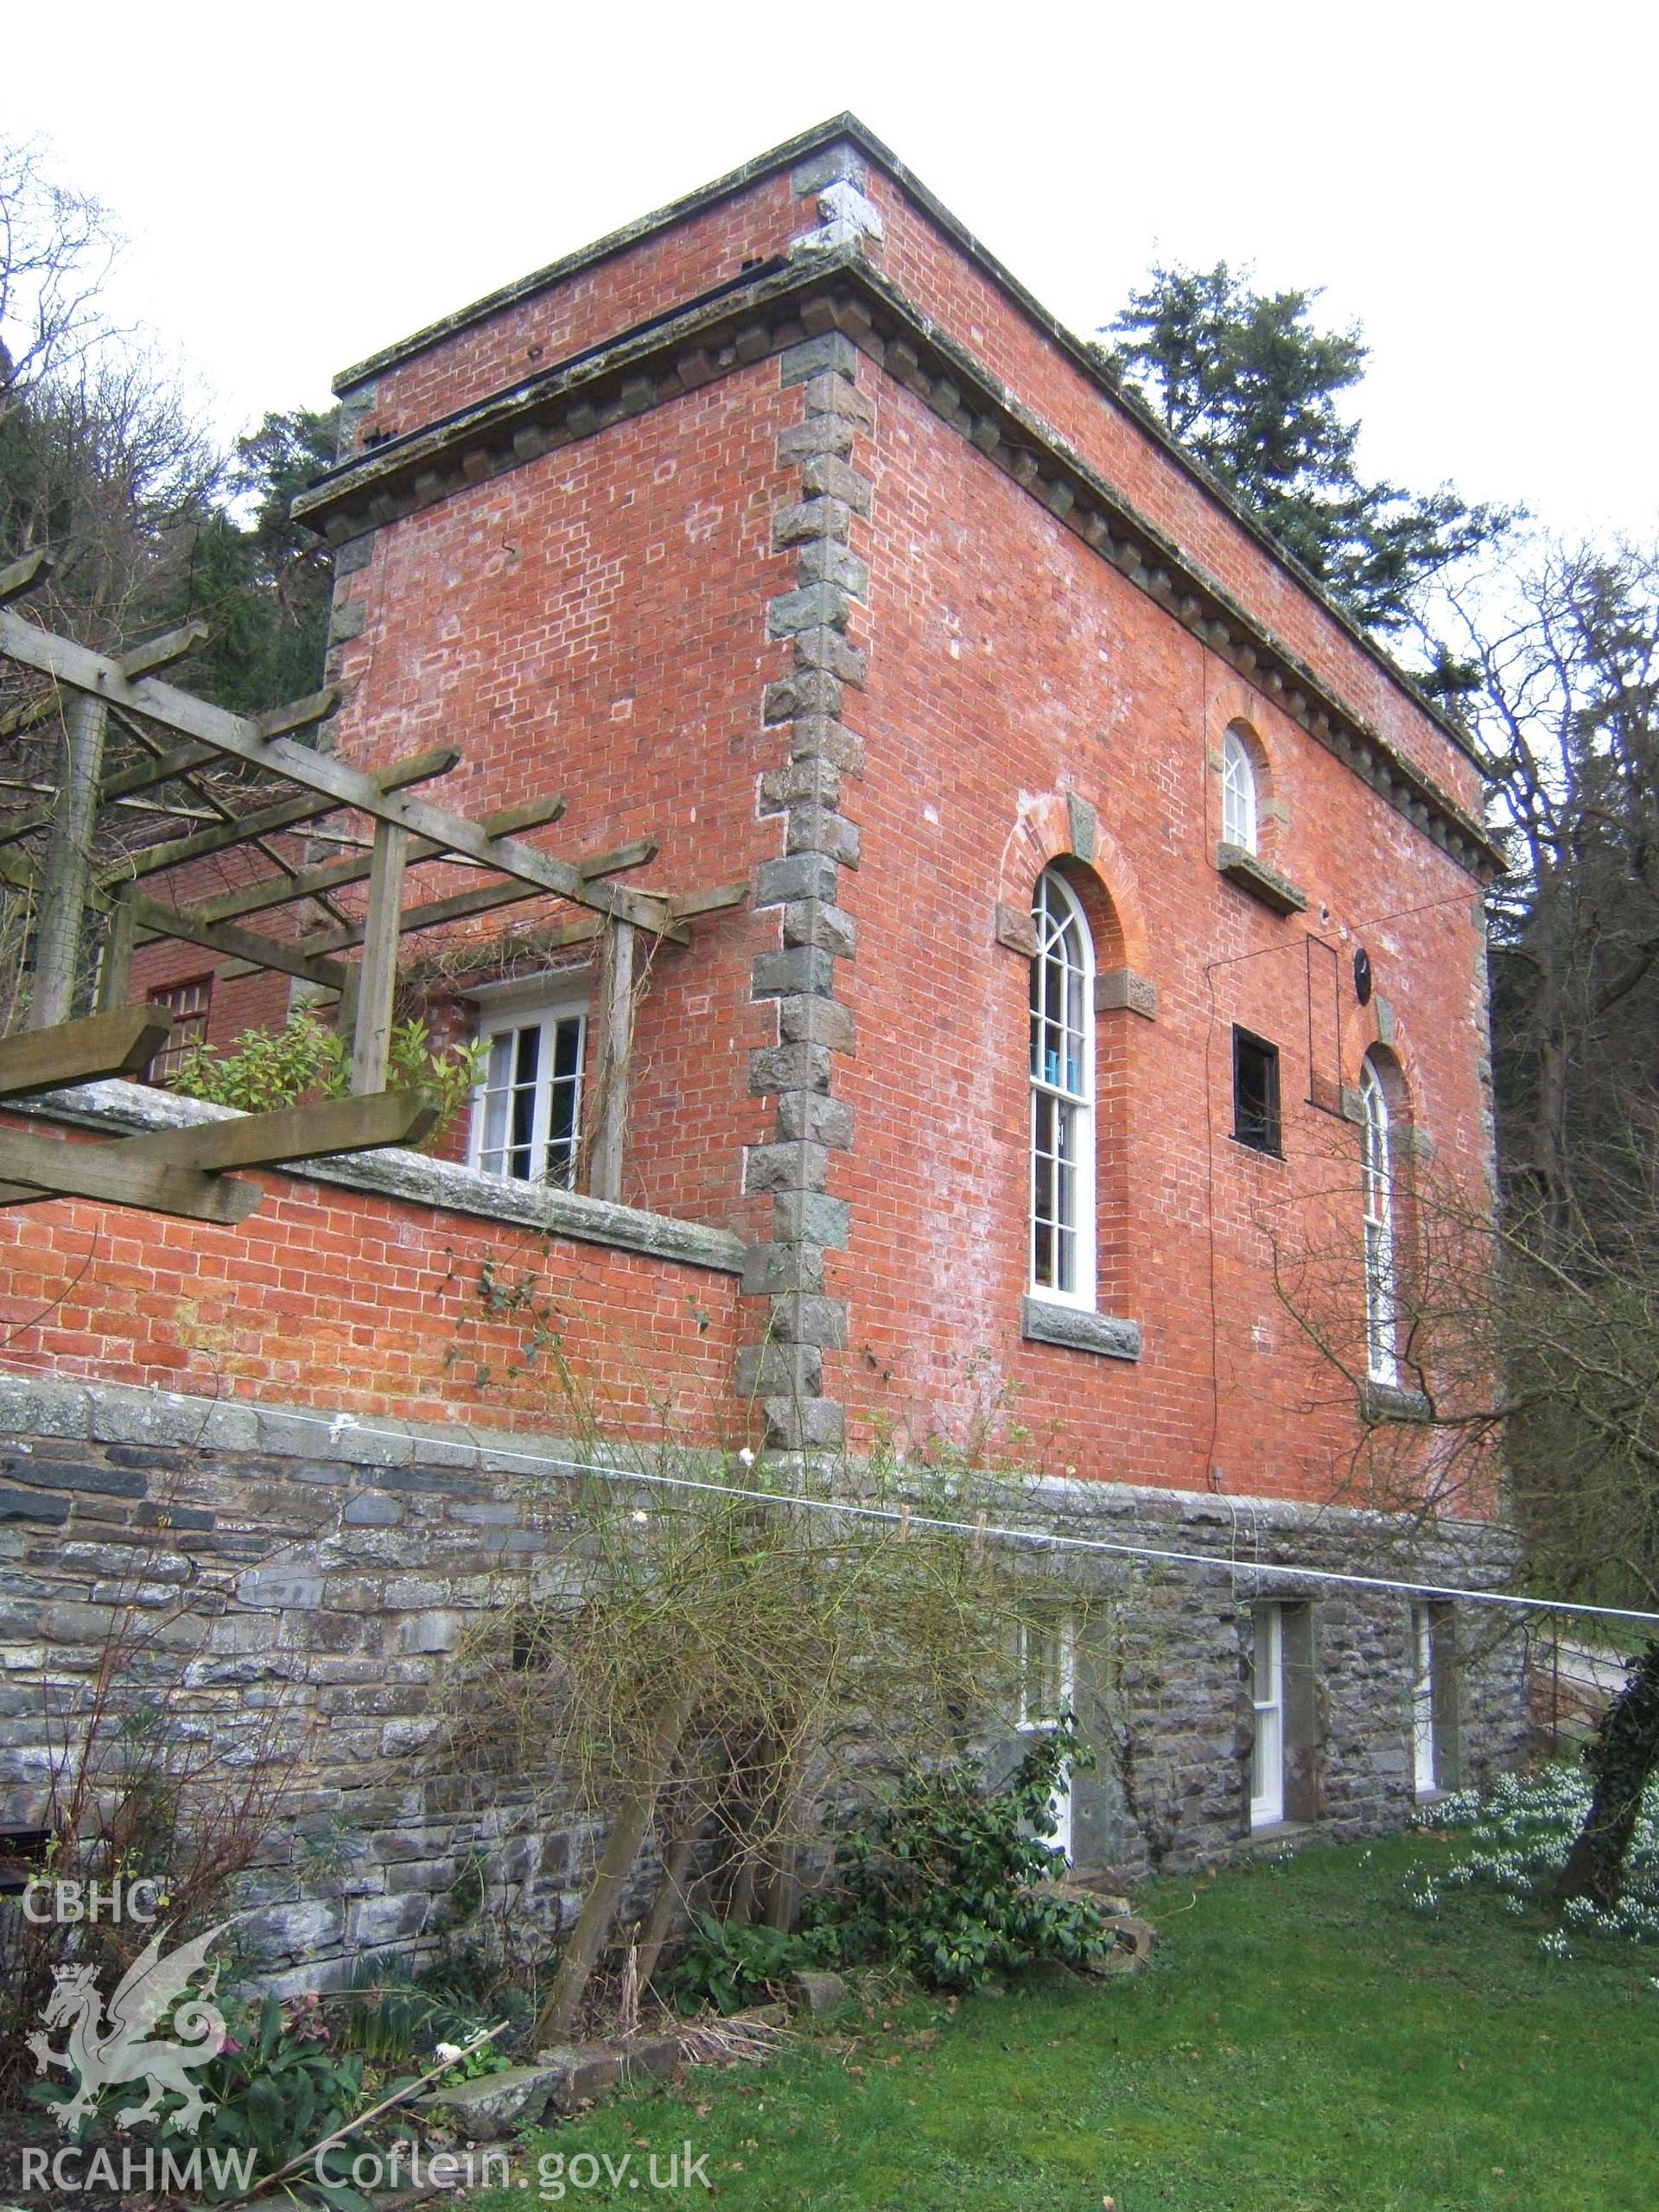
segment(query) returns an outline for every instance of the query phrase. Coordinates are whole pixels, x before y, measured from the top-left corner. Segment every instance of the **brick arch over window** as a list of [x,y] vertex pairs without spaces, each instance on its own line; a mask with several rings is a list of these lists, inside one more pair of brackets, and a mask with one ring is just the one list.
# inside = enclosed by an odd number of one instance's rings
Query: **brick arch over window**
[[1000,935],[1007,941],[1020,935],[1016,922],[1005,932],[1004,918],[1029,917],[1034,888],[1044,869],[1056,861],[1067,864],[1068,878],[1084,899],[1094,932],[1097,971],[1103,978],[1121,968],[1143,979],[1151,976],[1150,944],[1142,903],[1133,870],[1092,804],[1075,792],[1057,791],[1023,799],[1002,847],[996,893]]
[[1058,875],[1076,899],[1088,927],[1093,955],[1093,1151],[1095,1257],[1092,1303],[1106,1314],[1132,1311],[1137,1285],[1129,1212],[1131,1143],[1137,1094],[1135,1065],[1145,1022],[1156,1017],[1156,993],[1147,974],[1148,938],[1137,888],[1117,847],[1087,804],[1072,794],[1058,793],[1026,802],[1006,843],[999,885],[997,939],[1012,952],[1021,955],[1017,980],[1010,974],[1008,1046],[1011,1059],[1025,1058],[1028,1046],[1031,961],[1037,950],[1033,905],[1046,874]]

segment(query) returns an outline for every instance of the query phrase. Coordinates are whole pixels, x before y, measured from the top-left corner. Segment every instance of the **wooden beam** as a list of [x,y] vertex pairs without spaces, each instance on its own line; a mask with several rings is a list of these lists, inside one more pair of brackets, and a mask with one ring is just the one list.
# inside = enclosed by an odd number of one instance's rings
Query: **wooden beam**
[[132,1157],[129,1142],[79,1143],[0,1128],[0,1205],[31,1203],[43,1197],[74,1196],[225,1225],[239,1223],[257,1205],[262,1193],[258,1185],[210,1175],[162,1161]]
[[188,911],[168,907],[136,891],[130,894],[136,925],[156,935],[192,943],[226,956],[289,974],[327,990],[340,991],[345,988],[347,970],[339,963],[308,955],[292,944],[258,935],[227,923],[208,924]]
[[633,1027],[633,982],[634,928],[625,921],[610,920],[604,930],[601,975],[600,1028],[596,1070],[596,1121],[589,1158],[588,1192],[593,1197],[620,1204]]
[[[210,901],[197,910],[203,918],[216,922],[307,898],[321,898],[368,879],[372,863],[370,854],[298,871],[285,881],[270,879]],[[512,815],[522,827],[560,818],[566,801],[560,797],[530,803],[484,818],[482,825],[490,835],[500,834],[494,826]],[[425,840],[412,840],[406,854],[406,867],[447,856],[442,849]],[[594,864],[607,856],[598,854],[591,862],[579,858],[575,864],[586,872],[603,873]],[[514,886],[510,894],[513,899],[537,896],[533,888]],[[340,938],[340,944],[361,941],[348,935]],[[336,949],[331,943],[319,949]]]
[[[146,876],[264,836],[336,810],[335,804],[319,795],[310,794],[272,804],[213,829],[196,832],[149,849],[131,857],[123,867],[123,877]],[[385,779],[388,790],[445,773],[461,756],[455,748],[446,747],[411,758],[377,772],[376,780]]]
[[251,718],[256,728],[267,740],[310,728],[329,717],[338,706],[340,696],[337,687],[327,686],[283,706],[264,711]]
[[0,1040],[0,1098],[16,1098],[73,1084],[127,1075],[141,1071],[166,1044],[171,1030],[171,1015],[163,1008],[148,1007],[103,1013],[45,1029],[23,1032]]
[[174,664],[194,652],[211,635],[210,626],[204,620],[195,620],[120,653],[117,664],[129,683]]
[[378,824],[372,852],[367,914],[363,927],[364,955],[359,968],[353,1033],[352,1090],[359,1096],[380,1091],[385,1086],[394,1010],[403,883],[408,842],[406,831],[384,821]]
[[24,664],[164,724],[184,736],[206,739],[229,753],[289,778],[304,790],[332,796],[334,800],[556,894],[659,934],[667,917],[664,898],[600,882],[586,882],[575,868],[509,837],[491,839],[478,824],[428,802],[385,789],[373,778],[336,757],[266,735],[259,725],[150,677],[130,685],[116,664],[56,633],[44,632],[0,609],[0,651]]
[[130,994],[131,961],[137,933],[133,894],[124,890],[115,896],[108,917],[99,973],[97,1002],[100,1012],[111,1013],[126,1007]]
[[747,882],[739,882],[703,892],[671,897],[668,902],[671,914],[677,920],[690,918],[713,912],[727,910],[744,905],[749,897],[750,887]]
[[656,838],[645,837],[576,860],[575,865],[584,878],[591,880],[645,864],[656,857],[659,846]]
[[383,1091],[372,1095],[340,1098],[137,1135],[118,1141],[124,1155],[207,1173],[272,1166],[388,1147],[418,1144],[437,1125],[439,1101],[428,1090]]
[[[96,827],[98,795],[108,714],[103,701],[86,692],[74,692],[66,703],[63,721],[63,772],[42,871],[34,933],[34,976],[26,1026],[35,1030],[67,1021],[73,1012],[91,877],[91,857]],[[16,617],[0,613],[0,620],[16,624]]]
[[53,573],[55,564],[54,556],[48,548],[39,548],[0,569],[0,607],[19,599],[46,582]]
[[47,720],[55,717],[60,710],[60,696],[54,690],[45,693],[0,716],[0,738],[10,737]]

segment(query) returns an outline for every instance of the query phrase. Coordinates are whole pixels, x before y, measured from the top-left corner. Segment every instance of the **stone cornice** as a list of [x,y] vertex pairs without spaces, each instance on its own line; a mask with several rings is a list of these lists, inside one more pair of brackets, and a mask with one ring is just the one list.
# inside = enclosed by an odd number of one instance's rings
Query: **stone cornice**
[[[294,502],[294,516],[338,545],[815,336],[837,333],[901,383],[1057,518],[1479,880],[1503,873],[1503,856],[1480,824],[1366,721],[1351,713],[1287,645],[1252,616],[962,346],[851,246],[806,249],[754,273],[750,282],[702,299],[342,465]],[[1445,723],[1412,696],[1427,723],[1449,737]]]
[[429,325],[337,375],[333,388],[342,396],[380,372],[396,366],[509,308],[701,213],[768,176],[792,169],[840,143],[855,148],[893,181],[1073,365],[1110,404],[1128,416],[1148,442],[1155,446],[1301,588],[1431,721],[1478,766],[1484,766],[1466,734],[1237,498],[1236,494],[1166,429],[1131,387],[1124,386],[1106,369],[1097,352],[1057,319],[876,135],[855,115],[845,111],[746,162],[721,178]]

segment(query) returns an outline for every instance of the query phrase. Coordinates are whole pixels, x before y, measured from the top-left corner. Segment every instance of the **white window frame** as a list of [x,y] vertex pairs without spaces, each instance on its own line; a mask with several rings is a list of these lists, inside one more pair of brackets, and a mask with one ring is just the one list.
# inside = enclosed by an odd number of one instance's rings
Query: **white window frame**
[[1364,1240],[1364,1288],[1368,1373],[1372,1382],[1392,1387],[1398,1381],[1396,1265],[1392,1177],[1390,1114],[1384,1086],[1374,1063],[1368,1058],[1362,1068],[1360,1086],[1362,1197]]
[[1248,748],[1236,729],[1229,728],[1224,736],[1222,779],[1223,842],[1255,855],[1258,848],[1258,809],[1255,770]]
[[[476,1039],[487,1047],[481,1079],[474,1092],[467,1164],[480,1173],[574,1190],[582,1136],[588,1020],[589,995],[585,981],[581,986],[530,1000],[520,991],[480,1004]],[[489,1078],[493,1046],[499,1039],[532,1029],[539,1032],[531,1128],[529,1140],[530,1173],[521,1176],[505,1165],[493,1164],[489,1155],[518,1149],[518,1145],[486,1145],[488,1105],[493,1094]],[[577,1023],[574,1096],[568,1160],[558,1173],[548,1174],[548,1158],[551,1131],[556,1035],[562,1023]]]
[[[1021,1735],[1052,1734],[1063,1711],[1076,1711],[1076,1622],[1069,1613],[1052,1613],[1018,1623],[1019,1711],[1015,1727]],[[1055,1825],[1047,1844],[1063,1853],[1066,1864],[1073,1863],[1073,1834],[1071,1777],[1069,1762],[1050,1798],[1048,1809]],[[1053,1687],[1052,1710],[1045,1697],[1033,1698],[1033,1689],[1045,1681]]]
[[1255,1728],[1252,1743],[1249,1821],[1252,1831],[1282,1826],[1285,1819],[1285,1749],[1284,1608],[1278,1604],[1261,1604],[1251,1608],[1251,1691]]
[[[1091,932],[1081,904],[1062,875],[1050,868],[1039,880],[1032,909],[1039,947],[1031,964],[1030,1055],[1031,1110],[1028,1203],[1028,1281],[1032,1297],[1090,1312],[1096,1309],[1094,958]],[[1046,1224],[1051,1241],[1051,1281],[1039,1279],[1039,1230]],[[1057,979],[1064,1003],[1055,1021],[1051,1001]],[[1059,1052],[1052,1054],[1046,1039],[1058,1031],[1062,1041]],[[1039,1203],[1046,1201],[1047,1224],[1039,1223]],[[1051,1129],[1055,1139],[1052,1148],[1040,1141]]]
[[1412,1668],[1411,1704],[1414,1788],[1419,1800],[1433,1796],[1438,1791],[1438,1754],[1434,1716],[1433,1611],[1429,1605],[1414,1605],[1411,1611]]

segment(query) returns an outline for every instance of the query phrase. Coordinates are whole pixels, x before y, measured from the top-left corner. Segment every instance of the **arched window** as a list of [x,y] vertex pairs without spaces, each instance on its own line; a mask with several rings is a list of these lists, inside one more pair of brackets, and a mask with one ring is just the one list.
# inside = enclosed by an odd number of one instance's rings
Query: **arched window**
[[1256,779],[1254,766],[1243,739],[1235,728],[1230,728],[1225,734],[1223,749],[1223,842],[1254,855],[1258,843]]
[[1095,1305],[1093,950],[1089,927],[1078,899],[1063,877],[1051,868],[1039,879],[1033,906],[1038,948],[1031,967],[1030,1074],[1032,1101],[1030,1281],[1033,1293],[1090,1308]]
[[1389,1103],[1382,1078],[1373,1062],[1367,1058],[1361,1075],[1362,1135],[1361,1139],[1368,1370],[1373,1382],[1393,1386],[1397,1380],[1395,1256]]

